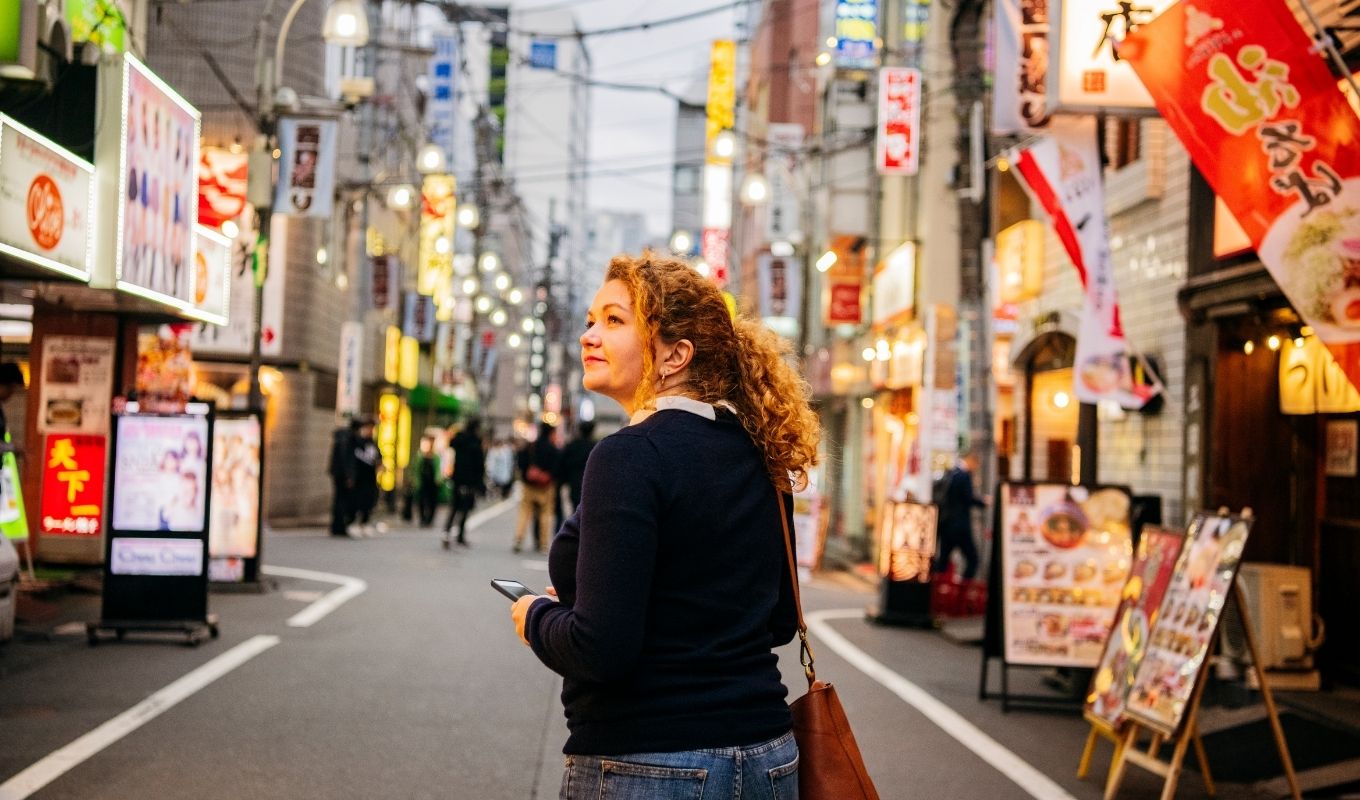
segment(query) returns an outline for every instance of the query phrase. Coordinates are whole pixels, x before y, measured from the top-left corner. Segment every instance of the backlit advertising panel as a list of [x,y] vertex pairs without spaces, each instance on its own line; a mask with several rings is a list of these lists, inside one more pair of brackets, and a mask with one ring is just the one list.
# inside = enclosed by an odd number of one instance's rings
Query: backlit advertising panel
[[197,416],[143,416],[123,415],[116,419],[117,446],[112,479],[112,527],[119,531],[151,531],[200,532],[204,530],[207,503],[208,445],[209,424],[206,418]]

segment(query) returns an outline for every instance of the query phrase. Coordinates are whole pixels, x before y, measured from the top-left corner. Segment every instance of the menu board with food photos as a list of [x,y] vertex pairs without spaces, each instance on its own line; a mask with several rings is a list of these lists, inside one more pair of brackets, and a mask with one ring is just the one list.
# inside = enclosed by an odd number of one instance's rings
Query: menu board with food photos
[[1174,571],[1151,628],[1147,650],[1137,670],[1127,700],[1127,715],[1133,720],[1168,735],[1176,734],[1198,681],[1234,581],[1251,525],[1251,519],[1237,516],[1199,512],[1192,521]]
[[1131,500],[1126,489],[1111,487],[1092,488],[1062,484],[1003,484],[1001,494],[1001,531],[1003,622],[1006,663],[1018,665],[1094,667],[1099,660],[1129,574],[1132,555],[1130,518]]
[[1146,525],[1142,530],[1129,578],[1124,586],[1114,625],[1092,680],[1085,706],[1087,715],[1116,730],[1123,724],[1126,701],[1136,672],[1147,650],[1151,629],[1156,625],[1161,602],[1171,581],[1184,538],[1181,533]]

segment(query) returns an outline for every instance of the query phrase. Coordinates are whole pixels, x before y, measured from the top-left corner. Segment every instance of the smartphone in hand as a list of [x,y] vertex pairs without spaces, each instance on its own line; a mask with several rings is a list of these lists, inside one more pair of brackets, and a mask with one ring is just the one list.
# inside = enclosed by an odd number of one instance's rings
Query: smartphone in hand
[[513,601],[525,596],[535,594],[535,592],[520,582],[508,579],[503,579],[495,578],[490,581],[492,587]]

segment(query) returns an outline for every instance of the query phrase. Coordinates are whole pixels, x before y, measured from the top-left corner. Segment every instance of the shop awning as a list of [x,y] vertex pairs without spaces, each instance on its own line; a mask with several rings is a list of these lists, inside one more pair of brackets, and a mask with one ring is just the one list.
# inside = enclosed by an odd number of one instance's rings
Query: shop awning
[[413,409],[418,410],[429,409],[439,412],[457,415],[463,407],[463,403],[457,397],[425,384],[419,384],[409,391],[407,397],[408,405]]

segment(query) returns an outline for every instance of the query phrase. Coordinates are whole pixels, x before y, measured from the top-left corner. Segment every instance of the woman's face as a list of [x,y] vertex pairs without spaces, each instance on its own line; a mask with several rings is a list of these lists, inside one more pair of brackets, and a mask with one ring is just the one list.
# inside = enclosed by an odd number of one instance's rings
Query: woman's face
[[580,339],[583,367],[583,384],[586,389],[600,393],[620,403],[628,413],[633,413],[632,400],[642,379],[643,353],[638,326],[627,287],[621,280],[609,280],[599,289],[587,314],[586,329]]

